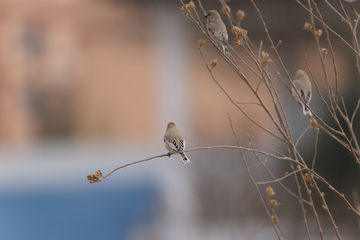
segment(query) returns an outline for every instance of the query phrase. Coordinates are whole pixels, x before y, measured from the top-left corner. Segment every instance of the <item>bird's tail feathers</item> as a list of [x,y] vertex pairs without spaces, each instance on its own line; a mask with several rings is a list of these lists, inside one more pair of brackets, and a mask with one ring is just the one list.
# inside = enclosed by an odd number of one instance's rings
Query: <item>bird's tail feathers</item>
[[227,46],[222,45],[223,51],[227,56],[230,56],[230,53]]
[[184,164],[188,164],[186,163],[191,164],[192,164],[192,163],[188,157],[183,153],[184,154],[181,154],[182,163]]
[[313,117],[313,116],[310,110],[305,106],[303,106],[303,114],[305,115],[309,115],[307,116]]

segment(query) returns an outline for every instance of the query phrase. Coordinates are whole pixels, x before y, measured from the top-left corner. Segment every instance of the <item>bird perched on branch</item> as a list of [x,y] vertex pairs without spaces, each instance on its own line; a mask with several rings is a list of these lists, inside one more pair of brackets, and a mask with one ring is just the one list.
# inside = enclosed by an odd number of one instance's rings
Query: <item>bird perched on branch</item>
[[228,55],[229,55],[229,53],[228,48],[224,45],[228,45],[228,36],[225,24],[223,22],[220,15],[217,11],[213,10],[210,10],[205,16],[207,19],[207,28],[209,36],[217,43],[223,48],[223,52]]
[[298,92],[303,101],[309,105],[312,95],[312,86],[310,81],[306,73],[302,70],[298,70],[296,74],[295,79],[293,82],[295,88],[292,88],[292,94],[296,101],[302,106],[303,110],[303,114],[306,115],[312,116],[311,112],[304,104],[300,99],[297,93],[295,92]]
[[168,123],[166,131],[164,137],[164,143],[167,150],[169,151],[168,155],[170,158],[171,154],[180,154],[183,164],[190,163],[192,163],[188,158],[183,151],[185,150],[185,143],[184,136],[180,130],[176,127],[175,123],[171,122],[169,123]]

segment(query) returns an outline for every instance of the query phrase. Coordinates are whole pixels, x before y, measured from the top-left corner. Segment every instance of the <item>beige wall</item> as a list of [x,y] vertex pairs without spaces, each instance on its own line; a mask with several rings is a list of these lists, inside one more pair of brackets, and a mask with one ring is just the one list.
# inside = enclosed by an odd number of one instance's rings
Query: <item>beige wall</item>
[[153,51],[146,38],[150,33],[148,28],[140,28],[144,16],[135,13],[131,6],[90,1],[51,1],[1,1],[0,6],[3,14],[0,20],[0,32],[2,40],[0,44],[0,97],[0,140],[4,143],[24,143],[44,137],[53,137],[67,135],[89,138],[103,137],[124,138],[131,136],[149,135],[151,123],[154,119],[153,108],[154,103],[151,99],[151,84],[154,80]]

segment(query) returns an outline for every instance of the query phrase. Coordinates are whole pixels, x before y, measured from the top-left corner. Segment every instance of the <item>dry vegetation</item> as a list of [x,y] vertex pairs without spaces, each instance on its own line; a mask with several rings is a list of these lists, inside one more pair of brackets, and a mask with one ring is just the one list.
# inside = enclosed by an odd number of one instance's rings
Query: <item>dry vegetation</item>
[[[301,1],[295,0],[309,15],[310,22],[304,21],[304,29],[311,33],[316,44],[323,71],[323,79],[314,79],[311,67],[307,61],[307,57],[303,56],[307,66],[306,70],[313,84],[313,92],[319,96],[325,109],[331,117],[331,124],[304,102],[313,115],[309,120],[309,125],[298,139],[294,139],[282,100],[279,95],[284,93],[278,87],[285,87],[291,92],[293,85],[292,79],[278,51],[282,41],[275,43],[271,37],[264,19],[255,1],[250,0],[257,13],[267,37],[266,41],[271,47],[271,52],[267,53],[262,51],[262,44],[256,47],[248,36],[249,29],[245,30],[241,26],[241,22],[246,16],[244,11],[237,10],[234,15],[230,14],[231,10],[225,1],[220,1],[222,8],[217,10],[226,15],[231,25],[231,33],[229,33],[229,43],[230,55],[224,54],[221,48],[209,37],[200,17],[207,14],[200,1],[186,3],[180,0],[181,10],[188,19],[193,22],[199,31],[203,34],[205,39],[198,40],[198,50],[209,73],[211,78],[234,106],[252,122],[278,142],[282,143],[286,152],[268,148],[266,152],[255,147],[249,135],[249,147],[243,147],[238,139],[239,135],[234,130],[230,114],[228,114],[229,124],[233,132],[233,138],[237,141],[237,146],[215,146],[189,149],[185,152],[215,149],[213,148],[238,149],[242,158],[250,179],[257,191],[278,239],[285,239],[276,210],[279,204],[272,187],[268,186],[265,192],[260,190],[260,185],[269,185],[275,183],[282,187],[283,192],[276,194],[289,194],[298,201],[302,210],[302,216],[293,216],[303,219],[304,224],[303,229],[309,239],[325,239],[321,220],[318,216],[319,210],[324,210],[330,222],[336,239],[342,239],[341,232],[327,203],[327,197],[324,193],[324,188],[329,189],[337,195],[338,204],[345,205],[352,214],[359,220],[360,216],[360,206],[357,192],[359,188],[354,190],[353,196],[344,196],[343,189],[336,189],[321,175],[315,170],[320,131],[337,142],[339,148],[345,148],[350,152],[352,159],[357,165],[357,172],[360,173],[360,149],[354,128],[356,124],[355,117],[360,105],[360,98],[352,112],[348,112],[345,102],[339,92],[341,85],[339,80],[337,62],[332,43],[333,38],[340,40],[344,47],[352,50],[359,79],[360,73],[360,48],[357,36],[357,29],[360,16],[352,3],[339,1],[340,9],[337,9],[326,0],[326,4],[341,21],[347,24],[351,40],[349,41],[334,30],[323,20],[323,16],[314,0]],[[257,102],[238,102],[227,93],[214,73],[214,69],[219,67],[217,60],[208,60],[202,49],[208,44],[214,45],[219,54],[246,85],[256,98]],[[305,161],[297,146],[300,140],[309,129],[316,129],[315,149],[311,164]],[[251,152],[266,171],[272,180],[260,182],[253,177],[247,161],[243,154],[244,151]],[[249,104],[260,106],[259,111],[263,111],[273,124],[273,128],[267,128],[249,115],[243,108],[244,104]],[[269,160],[281,160],[280,164],[286,164],[291,166],[292,171],[284,173],[282,177],[275,176],[267,166]],[[102,181],[116,171],[122,168],[156,158],[168,156],[164,154],[124,165],[103,176],[101,171],[87,177],[91,183]],[[314,237],[308,222],[309,217],[315,219],[318,231],[318,236]],[[297,191],[292,191],[283,184],[283,180],[292,178],[297,187]],[[253,62],[246,62],[239,53],[240,48]],[[258,90],[260,86],[265,87],[268,95],[264,96]],[[243,74],[242,68],[247,68],[252,72],[251,76]],[[322,91],[319,85],[320,81],[327,85],[326,91]],[[278,62],[282,69],[274,69],[272,62]],[[319,38],[325,35],[326,45],[320,43]],[[321,203],[320,207],[314,203],[314,198],[320,199]],[[271,102],[267,102],[267,96],[271,96]],[[257,84],[253,85],[253,79],[257,79]]]

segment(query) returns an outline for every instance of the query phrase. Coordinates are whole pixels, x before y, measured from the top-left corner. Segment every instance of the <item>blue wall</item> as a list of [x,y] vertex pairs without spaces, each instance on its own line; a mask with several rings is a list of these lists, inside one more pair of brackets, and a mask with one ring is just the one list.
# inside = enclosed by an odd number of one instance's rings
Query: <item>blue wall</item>
[[89,184],[82,189],[69,191],[44,190],[30,191],[4,195],[0,193],[0,239],[102,239],[117,239],[124,240],[128,239],[128,234],[138,226],[151,223],[155,217],[159,196],[157,189],[149,183],[138,184],[127,187],[120,188],[115,186],[109,187],[101,186],[102,182],[97,184]]

